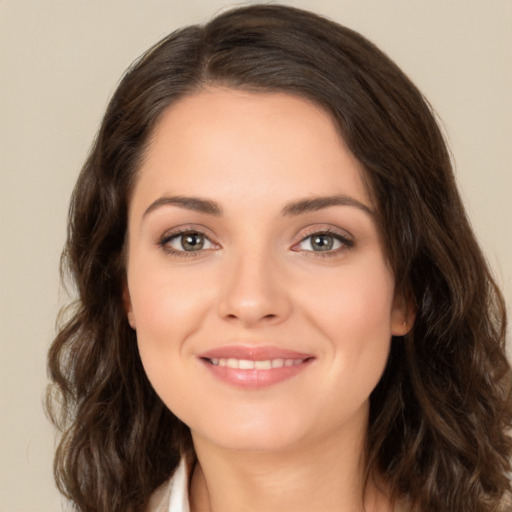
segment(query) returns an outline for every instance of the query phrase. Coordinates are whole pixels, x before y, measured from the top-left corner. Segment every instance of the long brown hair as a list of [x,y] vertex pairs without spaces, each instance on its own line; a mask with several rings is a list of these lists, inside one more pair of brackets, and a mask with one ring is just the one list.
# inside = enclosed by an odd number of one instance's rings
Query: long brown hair
[[92,149],[77,182],[71,202],[67,242],[61,269],[76,287],[77,299],[63,314],[60,329],[49,351],[49,370],[53,384],[49,387],[48,408],[62,435],[55,459],[55,474],[60,489],[81,512],[141,512],[153,490],[174,472],[181,454],[192,449],[188,428],[167,409],[147,381],[138,353],[135,334],[128,324],[121,297],[125,275],[123,253],[130,193],[149,138],[163,111],[171,104],[207,85],[215,84],[255,91],[282,91],[311,100],[330,113],[349,149],[364,166],[366,178],[378,209],[379,228],[398,289],[416,304],[416,320],[410,334],[394,339],[386,371],[370,399],[370,422],[366,446],[368,474],[381,473],[396,499],[408,498],[415,511],[495,512],[511,487],[507,475],[512,445],[508,432],[512,424],[511,370],[505,356],[505,306],[470,227],[454,181],[449,155],[432,111],[418,90],[389,58],[359,34],[312,13],[285,6],[254,5],[225,12],[204,26],[191,26],[173,33],[145,53],[127,72],[111,100]]

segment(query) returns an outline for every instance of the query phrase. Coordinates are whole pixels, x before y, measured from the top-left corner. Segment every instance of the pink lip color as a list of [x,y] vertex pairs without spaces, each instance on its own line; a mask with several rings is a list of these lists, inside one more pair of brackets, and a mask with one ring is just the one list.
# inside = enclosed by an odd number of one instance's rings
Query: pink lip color
[[[314,359],[314,355],[268,346],[255,347],[241,346],[225,346],[206,351],[198,356],[200,360],[213,376],[233,386],[246,389],[260,389],[274,385],[291,378],[305,370]],[[257,361],[277,359],[301,359],[302,362],[293,366],[286,366],[267,369],[251,369],[247,370],[213,365],[208,359],[222,359],[227,359],[231,358]]]
[[232,346],[225,346],[212,349],[199,354],[198,357],[203,358],[232,358],[258,361],[272,359],[303,359],[312,358],[313,354],[304,353],[271,346],[252,346],[234,345]]

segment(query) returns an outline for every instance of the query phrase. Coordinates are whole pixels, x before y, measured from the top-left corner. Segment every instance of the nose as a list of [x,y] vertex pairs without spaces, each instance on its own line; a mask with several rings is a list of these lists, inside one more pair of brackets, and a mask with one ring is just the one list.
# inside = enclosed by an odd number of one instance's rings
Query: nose
[[222,278],[222,291],[219,298],[218,311],[221,317],[234,323],[238,323],[245,327],[252,327],[262,325],[277,324],[285,320],[290,315],[292,307],[289,295],[286,291],[286,276],[270,258],[262,256],[258,257],[253,254],[240,258],[232,265]]

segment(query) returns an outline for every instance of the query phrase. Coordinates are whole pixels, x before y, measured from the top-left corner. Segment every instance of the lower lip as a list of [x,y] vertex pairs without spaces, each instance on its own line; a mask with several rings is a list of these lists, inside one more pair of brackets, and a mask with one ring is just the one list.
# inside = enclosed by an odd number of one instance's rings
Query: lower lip
[[256,369],[245,370],[216,365],[211,364],[208,360],[200,359],[204,366],[218,379],[235,387],[247,389],[259,389],[268,387],[282,382],[292,378],[298,375],[307,369],[314,359],[310,358],[296,365],[287,367],[287,366],[262,370]]

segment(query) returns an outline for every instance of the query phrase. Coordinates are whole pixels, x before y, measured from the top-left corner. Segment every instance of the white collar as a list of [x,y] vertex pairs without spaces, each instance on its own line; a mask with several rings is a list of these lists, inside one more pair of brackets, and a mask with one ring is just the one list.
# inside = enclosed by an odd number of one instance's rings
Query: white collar
[[[190,476],[193,468],[193,463],[187,463],[186,457],[182,457],[179,464],[172,477],[153,493],[146,512],[190,512],[190,505],[188,496]],[[407,499],[396,507],[396,512],[404,512],[410,510],[407,504]]]
[[188,466],[184,457],[180,461],[179,465],[170,481],[169,492],[169,501],[168,512],[190,512],[190,508],[188,496],[188,489],[189,475]]
[[151,496],[145,512],[190,512],[190,506],[188,496],[188,485],[191,467],[186,461],[186,457],[182,457],[179,464],[171,478],[162,484]]

